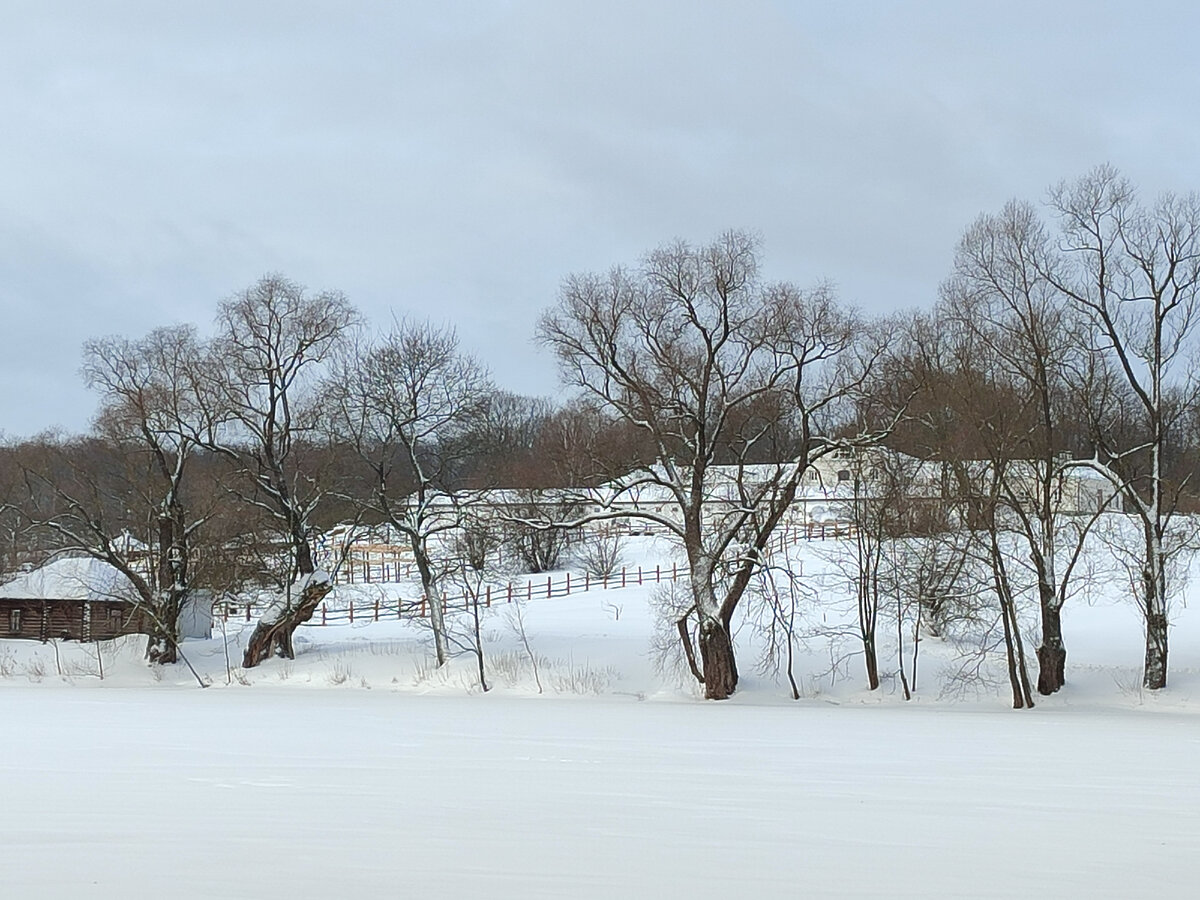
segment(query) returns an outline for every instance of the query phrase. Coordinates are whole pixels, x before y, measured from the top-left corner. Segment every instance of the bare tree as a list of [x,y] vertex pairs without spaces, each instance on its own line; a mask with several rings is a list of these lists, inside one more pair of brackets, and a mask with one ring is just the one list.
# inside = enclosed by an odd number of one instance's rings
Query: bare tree
[[[76,548],[123,570],[137,586],[152,626],[146,654],[151,663],[172,663],[177,660],[178,618],[192,586],[191,569],[195,536],[213,510],[190,490],[188,474],[201,439],[212,430],[220,409],[207,396],[200,365],[202,350],[192,327],[159,328],[140,340],[112,337],[88,341],[84,347],[83,377],[101,396],[98,429],[117,445],[124,445],[145,456],[150,468],[134,487],[154,516],[153,539],[157,551],[145,583],[138,579],[127,557],[101,529],[80,519],[76,528],[59,530],[76,538]],[[77,496],[70,505],[80,514],[85,511]]]
[[1057,271],[1056,248],[1031,205],[1011,202],[999,214],[981,216],[961,239],[956,253],[954,275],[943,286],[941,320],[970,335],[970,353],[977,366],[985,363],[993,369],[992,378],[1020,408],[1009,418],[1007,431],[998,429],[994,408],[985,402],[974,411],[979,443],[997,472],[1003,472],[997,497],[1013,514],[1004,518],[1023,542],[1037,579],[1041,627],[1038,692],[1046,696],[1059,690],[1065,682],[1066,653],[1060,613],[1072,590],[1072,579],[1089,530],[1104,503],[1095,501],[1090,509],[1077,509],[1064,499],[1064,485],[1076,469],[1068,449],[1066,421],[1075,415],[1071,385],[1088,349],[1083,319],[1054,285],[1048,274]]
[[211,364],[219,403],[229,414],[229,424],[211,435],[206,444],[235,462],[240,478],[233,490],[243,502],[265,514],[292,556],[292,573],[281,601],[265,612],[246,648],[243,666],[256,666],[273,653],[293,659],[292,636],[296,627],[309,619],[330,588],[329,580],[316,572],[313,556],[311,519],[326,491],[298,462],[305,441],[316,440],[318,400],[312,392],[325,361],[357,320],[356,312],[339,292],[312,293],[279,275],[269,275],[220,305]]
[[998,360],[1004,348],[981,337],[978,323],[944,315],[933,319],[918,337],[924,396],[915,406],[926,417],[922,424],[946,474],[942,484],[943,497],[955,508],[957,526],[967,532],[966,548],[973,561],[985,570],[988,592],[995,602],[996,621],[1003,625],[1004,645],[1015,709],[1033,707],[1021,632],[1009,540],[1015,521],[1027,521],[1027,487],[1029,436],[1038,430],[1039,418],[1027,387],[1014,381]]
[[[564,282],[557,307],[542,317],[538,336],[557,353],[565,380],[644,435],[656,458],[639,466],[619,483],[625,492],[650,486],[663,494],[670,511],[616,511],[591,517],[627,515],[648,520],[674,534],[684,544],[694,604],[686,616],[695,618],[701,664],[691,666],[710,699],[725,699],[735,692],[738,676],[732,640],[732,619],[770,539],[795,495],[801,475],[815,459],[833,450],[833,437],[863,372],[856,355],[861,329],[857,318],[837,305],[828,287],[804,292],[790,285],[763,285],[758,276],[757,241],[749,235],[731,231],[704,248],[677,242],[650,253],[637,271],[615,268],[607,275],[572,275]],[[682,620],[678,630],[691,656],[690,631]],[[787,443],[787,455],[763,451]]]
[[446,623],[446,641],[451,646],[475,657],[478,682],[481,690],[486,693],[492,688],[487,679],[484,636],[482,626],[487,610],[485,598],[485,581],[489,573],[488,558],[481,567],[475,564],[480,561],[473,551],[477,551],[480,547],[469,548],[460,541],[463,531],[452,542],[454,568],[447,576],[458,588],[464,604],[464,617],[456,622],[452,619]]
[[623,563],[624,534],[609,524],[601,524],[600,526],[583,535],[574,556],[586,573],[593,577],[604,579],[611,576],[620,569]]
[[458,567],[452,553],[439,558],[439,542],[463,526],[463,506],[469,495],[456,491],[465,460],[481,448],[468,437],[488,407],[492,389],[487,373],[475,359],[460,351],[455,331],[426,323],[402,322],[373,344],[357,347],[341,361],[327,391],[333,432],[352,446],[369,468],[372,481],[369,495],[361,500],[371,512],[391,524],[409,543],[429,607],[438,666],[445,664],[449,654],[441,584],[443,576]]
[[787,678],[792,698],[798,700],[802,697],[794,673],[795,651],[804,638],[799,632],[798,618],[802,608],[812,603],[813,599],[802,581],[800,563],[791,559],[788,547],[785,543],[780,553],[772,557],[768,564],[759,568],[750,589],[758,601],[752,609],[751,615],[756,617],[755,625],[763,640],[764,650],[759,663],[759,671],[766,675],[778,675],[781,670]]
[[0,580],[6,580],[20,565],[28,541],[26,517],[22,515],[22,478],[20,461],[16,447],[6,442],[0,442]]
[[22,506],[31,530],[48,536],[42,552],[81,554],[108,564],[125,578],[113,592],[113,599],[134,603],[134,612],[124,627],[148,633],[147,656],[152,663],[172,663],[182,658],[202,688],[206,686],[178,646],[178,615],[187,591],[179,592],[176,585],[159,583],[163,567],[154,565],[149,542],[162,506],[155,502],[161,496],[146,488],[155,476],[147,470],[145,449],[130,442],[119,443],[95,437],[69,441],[43,436],[33,443],[22,473],[27,493]]
[[1146,689],[1161,689],[1167,683],[1169,600],[1176,588],[1168,579],[1171,557],[1184,551],[1187,542],[1175,540],[1172,533],[1185,483],[1172,481],[1166,468],[1169,433],[1197,396],[1194,331],[1200,307],[1200,197],[1165,195],[1149,208],[1140,204],[1130,183],[1111,167],[1102,166],[1074,182],[1061,184],[1051,192],[1051,205],[1061,224],[1059,265],[1047,268],[1046,277],[1087,317],[1096,352],[1107,360],[1088,369],[1094,374],[1114,369],[1133,399],[1138,439],[1128,442],[1121,441],[1113,410],[1086,398],[1096,453],[1092,464],[1121,493],[1126,509],[1137,518],[1143,537],[1138,603],[1144,615],[1146,649],[1143,682]]
[[999,521],[1007,511],[1002,498],[1011,462],[1003,461],[986,467],[981,474],[982,488],[972,499],[981,508],[983,515],[982,528],[976,533],[982,539],[983,555],[989,565],[995,596],[998,602],[1009,681],[1012,692],[1014,709],[1031,709],[1034,705],[1018,611],[1018,589],[1011,572],[1013,559],[1001,540],[1007,531]]
[[536,488],[550,485],[554,479],[554,471],[547,466],[537,445],[555,411],[553,403],[546,398],[525,396],[494,389],[488,396],[475,423],[464,438],[472,444],[473,454],[464,463],[463,476],[471,487],[478,489],[502,487]]
[[[900,552],[900,544],[913,536],[922,534],[928,518],[922,508],[928,501],[918,484],[921,467],[920,460],[883,447],[876,447],[854,455],[849,464],[851,496],[846,503],[853,530],[849,551],[849,570],[856,594],[858,637],[862,645],[869,690],[876,690],[880,685],[878,628],[881,616],[894,609],[897,619],[898,642],[902,648],[903,594],[907,585],[907,573],[901,570],[901,561],[907,564],[914,562],[910,556]],[[906,699],[911,697],[901,655],[898,669]]]

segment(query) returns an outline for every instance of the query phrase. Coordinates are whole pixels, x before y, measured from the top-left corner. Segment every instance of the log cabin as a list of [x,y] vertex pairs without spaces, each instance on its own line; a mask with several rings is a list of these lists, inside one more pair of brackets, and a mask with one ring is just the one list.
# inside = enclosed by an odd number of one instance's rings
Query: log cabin
[[63,557],[33,571],[21,574],[0,587],[0,638],[48,641],[52,639],[88,641],[108,639],[122,635],[146,633],[148,621],[128,580],[115,569],[103,562],[89,558]]

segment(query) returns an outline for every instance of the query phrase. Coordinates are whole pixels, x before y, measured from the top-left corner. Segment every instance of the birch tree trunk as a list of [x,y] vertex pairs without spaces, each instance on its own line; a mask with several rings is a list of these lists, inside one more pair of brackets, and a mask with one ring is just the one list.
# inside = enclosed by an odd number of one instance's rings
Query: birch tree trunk
[[1153,534],[1148,540],[1148,553],[1144,579],[1145,656],[1144,673],[1144,687],[1151,690],[1163,689],[1167,684],[1168,660],[1168,620],[1164,563],[1161,538]]
[[411,539],[410,544],[418,570],[430,615],[430,621],[434,639],[437,666],[441,667],[446,663],[449,657],[446,632],[444,603],[437,577],[423,540],[414,528],[410,533]]

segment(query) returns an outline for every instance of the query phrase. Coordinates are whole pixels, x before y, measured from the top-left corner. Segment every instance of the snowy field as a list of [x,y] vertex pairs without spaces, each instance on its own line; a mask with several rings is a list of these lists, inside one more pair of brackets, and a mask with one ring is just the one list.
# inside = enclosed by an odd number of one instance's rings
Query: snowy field
[[[156,673],[139,661],[140,640],[93,645],[0,642],[0,798],[0,898],[221,898],[446,896],[529,897],[1195,897],[1200,871],[1200,621],[1192,604],[1176,611],[1170,688],[1153,696],[1137,690],[1142,650],[1137,616],[1115,586],[1065,613],[1069,687],[1030,711],[1011,711],[1006,686],[989,679],[958,683],[959,649],[927,639],[916,699],[906,704],[890,677],[875,694],[864,690],[861,661],[832,650],[828,630],[840,607],[828,597],[808,612],[812,629],[796,663],[804,698],[793,702],[779,676],[755,672],[756,638],[747,626],[738,636],[743,684],[728,703],[702,703],[692,685],[652,664],[650,587],[576,594],[524,605],[525,635],[539,662],[540,695],[510,608],[494,606],[483,627],[494,690],[479,692],[470,657],[433,670],[425,630],[408,622],[367,623],[301,630],[296,661],[274,660],[250,672],[226,668],[226,644],[235,665],[248,632],[241,623],[183,648],[210,687],[201,690],[182,665]],[[646,542],[630,561],[650,562],[663,552]],[[807,547],[809,572],[822,563]]]
[[1060,710],[1025,716],[967,709],[833,707],[819,702],[782,706],[464,696],[425,696],[379,691],[302,692],[259,687],[232,692],[125,689],[79,692],[5,691],[0,698],[7,725],[1,765],[6,810],[0,832],[5,897],[397,897],[931,897],[1194,897],[1200,869],[1200,728],[1189,714]]

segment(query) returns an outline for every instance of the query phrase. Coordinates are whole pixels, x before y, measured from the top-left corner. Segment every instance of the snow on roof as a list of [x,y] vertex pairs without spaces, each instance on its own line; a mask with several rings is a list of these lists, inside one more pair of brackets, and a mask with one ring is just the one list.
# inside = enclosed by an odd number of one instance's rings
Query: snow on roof
[[0,599],[60,599],[97,601],[110,600],[132,600],[136,598],[135,589],[127,577],[108,563],[88,557],[62,557],[30,572],[24,573],[0,586]]

